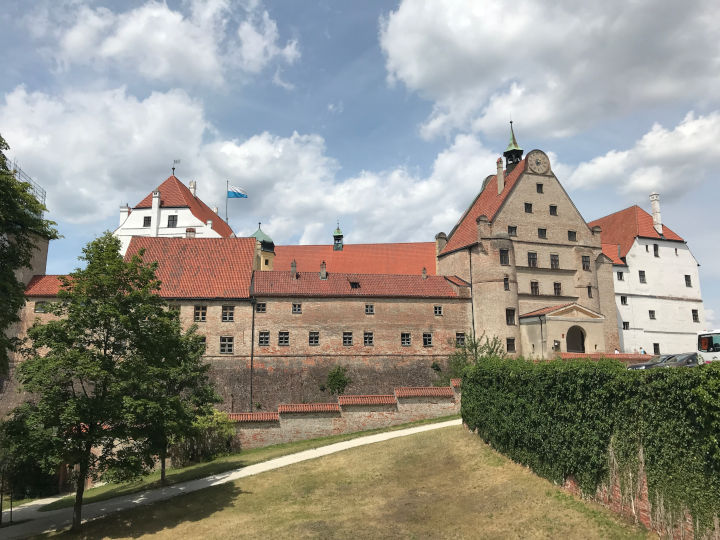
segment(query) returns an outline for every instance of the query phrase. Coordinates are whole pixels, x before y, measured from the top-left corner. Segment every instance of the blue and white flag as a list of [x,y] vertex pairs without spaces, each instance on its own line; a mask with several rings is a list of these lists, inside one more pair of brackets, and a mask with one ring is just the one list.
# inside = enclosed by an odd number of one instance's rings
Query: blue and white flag
[[238,187],[230,185],[228,186],[227,197],[230,198],[248,198],[246,191]]

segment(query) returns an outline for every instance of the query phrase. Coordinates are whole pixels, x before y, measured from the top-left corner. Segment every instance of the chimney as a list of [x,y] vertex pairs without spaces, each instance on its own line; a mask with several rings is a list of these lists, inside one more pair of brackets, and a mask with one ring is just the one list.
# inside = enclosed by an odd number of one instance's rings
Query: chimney
[[617,250],[618,258],[621,258],[621,246],[619,243],[617,246]]
[[207,220],[206,223],[207,228],[212,228],[213,221],[211,220]]
[[435,236],[436,250],[436,255],[440,253],[445,247],[447,244],[447,240],[448,242],[447,236],[444,232],[440,232]]
[[120,206],[120,212],[119,225],[122,225],[128,217],[130,213],[130,209],[128,204]]
[[663,234],[659,199],[660,197],[658,193],[654,192],[650,196],[652,215],[653,221],[653,225],[656,231],[659,235]]
[[194,197],[196,197],[196,181],[192,180],[189,183],[189,189]]
[[295,260],[293,259],[291,263],[291,271],[292,277],[293,279],[297,279],[297,265]]
[[324,260],[321,262],[320,269],[320,279],[325,280],[327,279],[326,263]]
[[188,238],[195,238],[196,236],[196,229],[194,228],[186,228],[185,234],[186,233],[185,237]]
[[159,189],[152,192],[151,222],[151,236],[156,237],[158,236],[160,220],[160,213],[161,201]]
[[215,214],[218,214],[218,207],[216,206],[215,205],[212,209]]
[[503,167],[503,162],[502,158],[498,158],[497,163],[497,179],[498,195],[500,195],[504,189],[505,185],[505,181]]
[[427,279],[427,271],[426,267],[423,267],[422,270],[422,277],[423,279]]

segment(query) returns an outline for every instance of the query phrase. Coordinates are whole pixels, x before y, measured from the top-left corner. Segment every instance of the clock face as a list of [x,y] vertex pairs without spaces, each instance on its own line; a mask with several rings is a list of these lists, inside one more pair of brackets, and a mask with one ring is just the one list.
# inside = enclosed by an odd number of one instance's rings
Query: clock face
[[531,172],[538,174],[547,174],[550,170],[550,164],[549,159],[545,153],[536,149],[527,156],[528,167]]

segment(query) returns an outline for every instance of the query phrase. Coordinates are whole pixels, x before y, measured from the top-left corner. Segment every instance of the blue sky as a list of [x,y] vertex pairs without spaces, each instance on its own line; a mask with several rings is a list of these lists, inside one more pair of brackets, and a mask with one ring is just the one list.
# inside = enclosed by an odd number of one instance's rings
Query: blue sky
[[612,1],[600,3],[522,1],[444,2],[439,0],[287,2],[210,0],[109,2],[7,1],[0,16],[4,71],[0,83],[0,131],[12,148],[8,154],[47,190],[49,214],[65,237],[51,245],[48,273],[71,271],[84,243],[117,224],[119,204],[135,204],[169,175],[173,159],[182,159],[176,173],[182,181],[196,180],[202,200],[223,208],[225,180],[245,188],[251,197],[230,202],[230,224],[240,234],[252,234],[259,220],[277,243],[328,243],[338,218],[349,242],[430,241],[438,231],[448,232],[477,192],[508,141],[508,120],[512,117],[521,147],[548,151],[554,171],[588,221],[636,203],[649,210],[649,192],[660,192],[663,221],[687,240],[699,263],[706,310],[711,319],[720,302],[720,267],[712,202],[718,194],[717,172],[720,161],[720,33],[713,2]]

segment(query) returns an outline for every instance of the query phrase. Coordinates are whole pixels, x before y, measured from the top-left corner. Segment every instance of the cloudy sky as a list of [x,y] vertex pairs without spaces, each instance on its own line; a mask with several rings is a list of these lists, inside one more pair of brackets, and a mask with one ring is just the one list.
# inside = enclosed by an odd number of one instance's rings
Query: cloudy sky
[[230,201],[230,224],[241,236],[253,233],[259,220],[277,243],[328,243],[338,218],[349,242],[430,241],[438,231],[448,232],[477,192],[507,144],[509,119],[513,118],[519,142],[524,149],[541,148],[551,156],[554,171],[588,221],[636,203],[649,210],[649,192],[660,191],[663,221],[687,240],[699,263],[707,315],[720,309],[720,254],[714,200],[720,200],[720,32],[715,1],[667,1],[543,2],[538,0],[453,2],[439,0],[278,2],[215,0],[154,1],[8,0],[0,14],[4,72],[0,80],[0,132],[11,146],[9,156],[47,190],[47,205],[64,238],[51,246],[48,273],[64,273],[75,267],[81,246],[104,230],[117,227],[119,204],[136,204],[168,175],[174,159],[182,160],[175,173],[182,181],[197,180],[200,198],[223,209],[225,180],[247,189],[250,199]]

